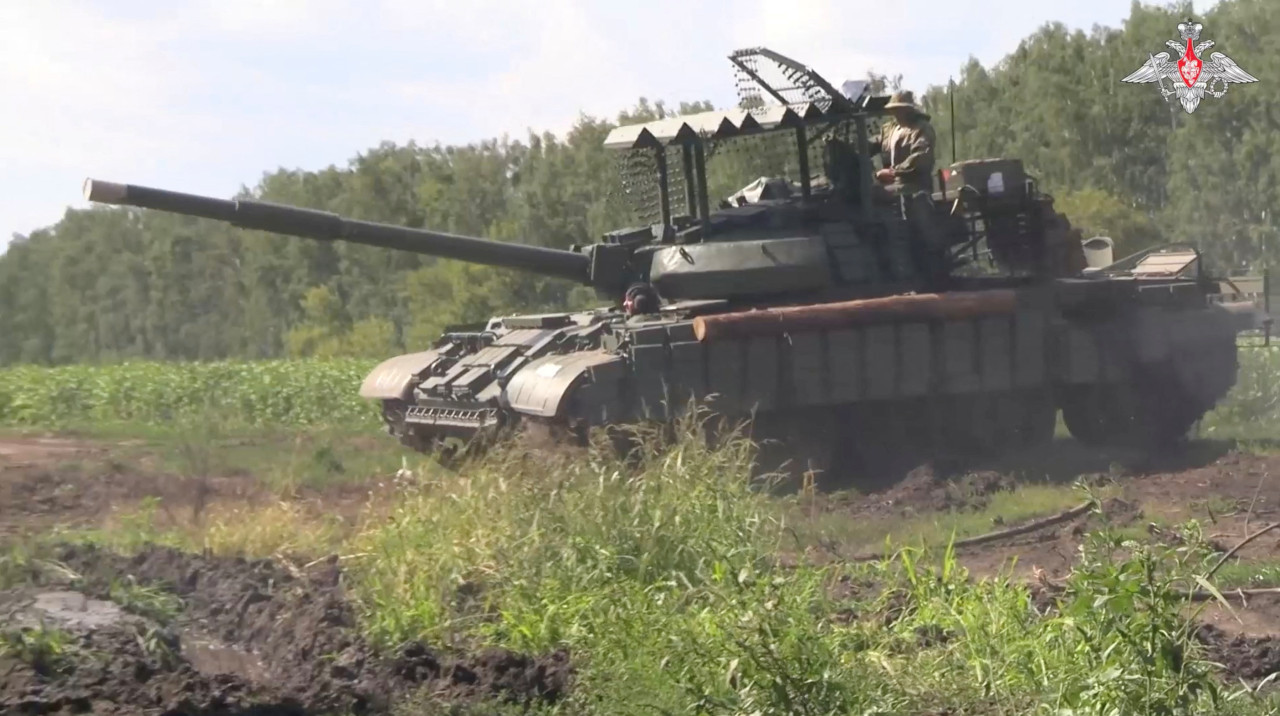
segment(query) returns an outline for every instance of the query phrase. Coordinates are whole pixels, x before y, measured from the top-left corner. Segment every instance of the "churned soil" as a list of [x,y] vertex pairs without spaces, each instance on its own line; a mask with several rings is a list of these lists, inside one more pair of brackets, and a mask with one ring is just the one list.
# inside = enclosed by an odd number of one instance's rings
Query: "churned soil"
[[1220,628],[1206,624],[1199,627],[1196,634],[1197,640],[1206,647],[1212,660],[1220,664],[1232,675],[1246,680],[1255,682],[1280,671],[1280,636],[1270,635],[1254,635],[1228,632]]
[[[1118,452],[1108,453],[1087,450],[1069,440],[1045,450],[988,465],[977,464],[962,468],[923,463],[892,481],[874,480],[879,486],[859,493],[848,491],[816,496],[805,501],[806,514],[835,515],[853,522],[869,520],[882,522],[947,513],[977,512],[990,506],[993,496],[1028,483],[1067,485],[1077,480],[1111,490],[1100,515],[1086,514],[1033,531],[971,547],[958,547],[956,556],[973,574],[994,574],[1016,557],[1020,573],[1060,577],[1071,567],[1083,534],[1104,525],[1143,527],[1159,537],[1157,523],[1174,525],[1192,518],[1202,521],[1208,539],[1225,547],[1241,540],[1246,534],[1280,518],[1280,455],[1261,455],[1224,449],[1215,443],[1201,442],[1181,454],[1167,455],[1155,460]],[[1237,554],[1240,559],[1276,559],[1280,552],[1280,529],[1251,542]],[[843,555],[856,554],[877,545],[835,545]],[[1016,525],[995,523],[992,532]]]
[[[8,438],[0,440],[0,537],[46,529],[55,523],[82,524],[87,516],[97,514],[103,505],[113,500],[112,491],[132,491],[132,486],[122,486],[118,481],[104,481],[96,485],[81,475],[81,461],[86,459],[101,460],[106,451],[76,440],[55,438]],[[112,472],[105,465],[103,472]]]
[[[70,545],[59,547],[55,559],[74,574],[36,579],[34,584],[0,593],[0,605],[17,623],[52,622],[76,637],[75,645],[58,664],[14,656],[0,657],[0,713],[83,713],[245,714],[384,713],[405,699],[454,705],[495,700],[518,702],[553,702],[565,694],[573,677],[569,656],[560,652],[533,657],[499,649],[449,654],[416,642],[381,650],[361,637],[336,558],[323,561],[302,573],[265,560],[253,561],[185,553],[164,547],[149,547],[132,556],[123,556],[90,546]],[[183,600],[180,614],[167,625],[131,613],[108,601],[112,583],[129,577],[137,584],[161,588]]]
[[[0,592],[0,631],[44,622],[63,628],[73,641],[61,656],[9,653],[0,657],[0,713],[310,714],[334,712],[384,714],[398,704],[434,703],[477,707],[491,699],[554,703],[571,689],[573,669],[568,653],[525,655],[503,650],[447,651],[422,643],[377,646],[361,637],[339,562],[330,558],[300,569],[283,562],[223,558],[152,547],[126,557],[91,547],[63,545],[55,556],[68,571],[47,570],[19,587]],[[813,495],[809,514],[842,520],[883,522],[989,509],[995,496],[1030,482],[1068,485],[1078,479],[1109,489],[1102,515],[1085,514],[1034,530],[957,550],[956,558],[975,577],[997,574],[1017,559],[1015,574],[1044,586],[1069,572],[1084,533],[1103,524],[1139,527],[1156,539],[1174,539],[1156,526],[1199,518],[1209,539],[1226,550],[1262,526],[1280,519],[1280,455],[1256,455],[1201,440],[1184,452],[1155,459],[1089,450],[1067,440],[1043,450],[989,464],[911,466],[884,480],[870,479],[863,491]],[[110,446],[61,438],[0,438],[0,543],[58,525],[95,526],[114,511],[155,495],[180,519],[220,500],[243,504],[277,498],[253,475],[227,475],[188,481],[134,464],[114,463]],[[1259,680],[1280,669],[1280,596],[1242,598],[1227,593],[1233,609],[1207,604],[1198,636],[1212,658],[1240,679]],[[112,584],[127,579],[177,595],[183,606],[172,622],[134,613],[111,601]],[[350,485],[305,496],[321,510],[359,511],[369,495],[369,485]],[[1273,530],[1238,551],[1239,560],[1277,562],[1280,555],[1280,530]],[[1032,587],[1037,607],[1052,607],[1053,589]],[[943,642],[951,635],[926,629],[917,635],[921,645]],[[882,618],[892,621],[907,606],[889,598]],[[833,554],[856,555],[865,545],[834,545]],[[859,594],[876,587],[850,583],[841,588]],[[1016,525],[993,523],[992,531]]]
[[1016,488],[1017,482],[1012,476],[987,470],[955,475],[949,475],[931,464],[923,464],[911,470],[900,480],[883,489],[859,495],[846,493],[835,495],[828,499],[827,507],[846,511],[857,517],[885,517],[953,511],[978,510],[989,504],[991,495]]
[[[817,498],[819,509],[847,516],[851,520],[888,520],[949,512],[978,511],[990,505],[992,496],[1029,481],[1062,484],[1075,479],[1110,488],[1113,496],[1103,502],[1101,514],[1088,513],[1024,533],[956,550],[956,558],[974,578],[1006,573],[1014,562],[1013,574],[1030,582],[1033,603],[1042,614],[1056,609],[1056,580],[1065,577],[1075,563],[1084,534],[1104,526],[1140,527],[1147,538],[1175,543],[1180,539],[1166,527],[1194,518],[1201,522],[1208,541],[1224,554],[1247,536],[1280,519],[1280,455],[1240,452],[1210,443],[1197,443],[1185,452],[1152,459],[1120,454],[1092,454],[1068,442],[1038,455],[1022,456],[1018,462],[958,471],[925,464],[906,473],[902,480],[859,495],[837,494]],[[1280,671],[1280,594],[1245,596],[1223,589],[1231,609],[1210,601],[1199,616],[1196,635],[1209,659],[1225,668],[1225,678],[1259,682]],[[1235,554],[1240,562],[1280,563],[1280,530],[1273,530],[1248,543]],[[888,599],[883,616],[890,624],[905,607],[901,599]],[[946,635],[922,633],[921,644]],[[845,584],[845,591],[860,592],[867,588]],[[856,554],[859,546],[847,546],[842,553]],[[992,532],[1014,525],[992,525]]]
[[[1133,467],[1097,477],[1118,489],[1118,496],[1104,503],[1102,516],[1090,515],[1025,535],[972,549],[960,550],[961,560],[974,572],[990,574],[1015,556],[1025,572],[1040,570],[1050,577],[1062,577],[1071,567],[1083,535],[1103,525],[1141,527],[1151,538],[1169,542],[1179,539],[1166,525],[1176,525],[1193,518],[1201,522],[1205,538],[1223,552],[1266,525],[1280,520],[1280,455],[1258,455],[1232,451],[1192,461]],[[1276,562],[1280,555],[1280,530],[1274,530],[1250,542],[1235,554],[1243,562]],[[1270,629],[1280,633],[1280,619],[1270,624]]]

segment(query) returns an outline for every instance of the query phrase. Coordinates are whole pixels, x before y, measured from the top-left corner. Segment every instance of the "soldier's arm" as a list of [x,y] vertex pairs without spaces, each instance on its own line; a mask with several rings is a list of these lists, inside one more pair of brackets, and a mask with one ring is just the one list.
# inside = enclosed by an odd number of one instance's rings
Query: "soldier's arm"
[[872,132],[867,141],[866,156],[870,159],[880,156],[884,158],[887,165],[888,154],[884,148],[884,141],[889,131],[889,123],[882,123],[878,131]]
[[908,155],[893,167],[896,176],[904,178],[912,178],[929,164],[928,159],[932,156],[935,145],[935,138],[931,125],[926,125],[912,132],[910,139]]

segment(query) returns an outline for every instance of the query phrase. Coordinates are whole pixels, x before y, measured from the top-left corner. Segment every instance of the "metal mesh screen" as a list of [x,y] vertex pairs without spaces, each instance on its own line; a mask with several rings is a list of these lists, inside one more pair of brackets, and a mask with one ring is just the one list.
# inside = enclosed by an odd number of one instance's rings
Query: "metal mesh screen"
[[[782,178],[798,183],[802,180],[796,134],[792,130],[744,135],[705,142],[708,199],[712,209],[733,194],[761,177]],[[658,223],[661,219],[657,150],[646,148],[613,152],[613,159],[618,180],[609,190],[610,203],[628,221],[638,225]],[[847,121],[809,128],[805,149],[811,179],[825,175],[825,140],[832,138],[853,142],[856,137],[856,123]],[[680,146],[664,148],[667,165],[672,215],[687,213],[685,180]]]
[[[810,75],[793,67],[789,67],[764,54],[758,49],[735,52],[732,57],[735,61],[735,82],[741,108],[751,110],[760,108],[767,104],[780,102],[790,105],[812,102],[825,111],[832,102],[830,95],[816,84]],[[763,86],[769,86],[781,99],[765,91]]]
[[[640,225],[657,223],[661,221],[660,191],[657,150],[646,148],[613,152],[613,158],[618,180],[609,191],[610,202],[626,215],[628,220]],[[674,146],[663,149],[668,171],[667,179],[672,213],[677,215],[685,211],[686,185],[682,165],[682,153],[680,147]]]
[[708,142],[707,159],[707,178],[709,199],[712,206],[761,177],[783,177],[797,183],[801,178],[795,134],[791,132],[776,132],[765,134],[741,136]]
[[[709,194],[713,204],[761,177],[784,177],[790,181],[799,183],[802,179],[796,133],[791,130],[754,135],[746,135],[711,142],[708,169]],[[851,119],[823,126],[810,127],[807,133],[805,150],[810,178],[817,179],[827,174],[826,159],[826,145],[829,138],[853,143],[857,136],[856,125]]]

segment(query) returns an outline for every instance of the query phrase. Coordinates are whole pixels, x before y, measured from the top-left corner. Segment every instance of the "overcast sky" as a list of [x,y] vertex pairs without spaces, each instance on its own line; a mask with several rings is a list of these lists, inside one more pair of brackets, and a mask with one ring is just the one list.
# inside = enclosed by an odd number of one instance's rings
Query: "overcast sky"
[[382,140],[459,143],[534,130],[564,131],[581,112],[609,118],[642,96],[670,101],[710,99],[721,107],[736,101],[729,51],[763,44],[810,65],[834,82],[863,77],[868,70],[902,75],[911,90],[946,81],[972,54],[988,66],[1015,49],[1019,40],[1049,20],[1088,30],[1094,24],[1117,26],[1128,15],[1130,0],[1075,0],[1063,4],[1025,0],[625,0],[185,0],[5,0],[0,6],[0,240],[55,223],[68,206],[82,207],[81,182],[87,176],[226,197],[279,167],[316,169],[345,161]]

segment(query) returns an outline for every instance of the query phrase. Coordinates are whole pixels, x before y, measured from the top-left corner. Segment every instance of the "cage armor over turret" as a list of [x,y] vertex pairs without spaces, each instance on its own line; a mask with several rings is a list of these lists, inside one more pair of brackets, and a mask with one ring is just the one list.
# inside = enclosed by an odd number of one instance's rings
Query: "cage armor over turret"
[[[84,192],[90,200],[209,218],[242,227],[320,240],[341,240],[526,271],[593,286],[606,304],[595,311],[498,317],[447,333],[421,351],[388,359],[367,375],[359,394],[381,402],[388,431],[415,449],[455,456],[532,422],[579,441],[594,427],[670,419],[695,402],[729,418],[751,418],[754,437],[765,438],[759,464],[844,479],[875,459],[902,451],[997,452],[1051,440],[1059,409],[1073,436],[1092,444],[1165,444],[1179,440],[1236,382],[1236,335],[1264,321],[1257,296],[1208,277],[1197,249],[1162,246],[1105,266],[1087,266],[1081,237],[1015,158],[960,161],[939,172],[933,190],[887,197],[875,191],[870,140],[889,98],[868,93],[866,82],[845,82],[840,91],[803,64],[758,47],[732,54],[743,91],[742,106],[614,128],[604,143],[619,158],[621,191],[636,199],[637,226],[610,232],[593,245],[561,250],[348,219],[330,213],[243,199],[228,200],[87,179]],[[712,208],[712,189],[731,188]]]

